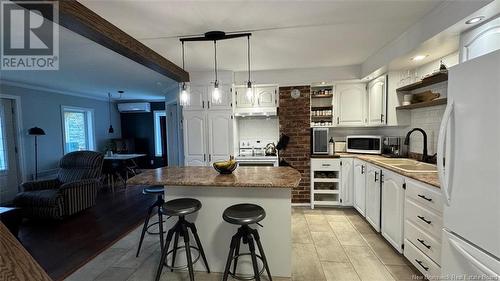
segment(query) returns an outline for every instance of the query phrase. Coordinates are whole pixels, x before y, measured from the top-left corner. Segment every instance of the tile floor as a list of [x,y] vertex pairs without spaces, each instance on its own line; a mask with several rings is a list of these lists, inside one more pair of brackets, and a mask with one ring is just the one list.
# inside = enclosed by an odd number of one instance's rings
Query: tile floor
[[[375,233],[365,220],[354,209],[320,209],[292,208],[292,254],[292,281],[329,281],[338,280],[343,281],[358,280],[380,281],[421,280],[419,275],[408,264],[385,240]],[[88,281],[92,280],[101,281],[105,280],[116,281],[144,281],[153,280],[160,255],[156,236],[146,236],[139,258],[134,257],[141,228],[139,227],[67,278],[66,281]],[[164,269],[161,280],[178,281],[190,280],[186,271],[173,273]],[[221,280],[221,274],[196,272],[196,280],[203,281]],[[289,278],[272,278],[277,281],[289,280]]]

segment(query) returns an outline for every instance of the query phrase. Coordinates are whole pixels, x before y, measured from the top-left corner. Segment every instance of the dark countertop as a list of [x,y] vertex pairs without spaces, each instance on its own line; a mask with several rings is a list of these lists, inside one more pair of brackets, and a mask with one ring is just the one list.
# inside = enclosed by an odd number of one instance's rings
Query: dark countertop
[[253,187],[276,188],[293,188],[298,186],[301,178],[300,172],[290,167],[238,167],[232,174],[226,175],[219,174],[213,167],[165,167],[146,171],[129,179],[127,184],[134,185],[155,185],[216,187],[234,187],[249,188]]

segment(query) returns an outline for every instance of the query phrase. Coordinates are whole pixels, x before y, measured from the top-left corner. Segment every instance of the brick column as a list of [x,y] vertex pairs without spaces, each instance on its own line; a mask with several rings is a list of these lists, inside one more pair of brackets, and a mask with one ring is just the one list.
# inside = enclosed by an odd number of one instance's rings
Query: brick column
[[[296,86],[292,87],[279,87],[279,125],[280,135],[285,134],[289,136],[290,140],[287,149],[280,151],[280,158],[288,162],[291,166],[299,171],[302,177],[299,186],[292,191],[292,203],[310,203],[310,86]],[[291,98],[291,93],[292,89],[298,89],[301,93],[299,98],[295,99]]]

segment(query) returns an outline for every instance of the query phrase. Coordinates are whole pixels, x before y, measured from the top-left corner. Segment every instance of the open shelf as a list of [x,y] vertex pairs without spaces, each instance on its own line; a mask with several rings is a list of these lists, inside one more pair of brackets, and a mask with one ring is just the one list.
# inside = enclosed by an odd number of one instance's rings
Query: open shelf
[[315,116],[311,115],[311,118],[316,119],[331,119],[334,117],[331,115],[321,115]]
[[311,110],[328,110],[333,108],[333,106],[311,106]]
[[395,90],[398,92],[406,92],[418,89],[425,87],[442,82],[449,80],[448,79],[448,73],[444,72],[440,72],[438,73],[433,75],[425,78],[420,81],[401,87]]
[[311,95],[312,98],[332,98],[333,96],[333,94],[326,94],[322,95]]
[[406,110],[419,108],[428,107],[432,106],[443,105],[447,103],[447,98],[437,98],[439,99],[432,100],[432,101],[416,103],[408,105],[400,106],[396,107],[396,110]]

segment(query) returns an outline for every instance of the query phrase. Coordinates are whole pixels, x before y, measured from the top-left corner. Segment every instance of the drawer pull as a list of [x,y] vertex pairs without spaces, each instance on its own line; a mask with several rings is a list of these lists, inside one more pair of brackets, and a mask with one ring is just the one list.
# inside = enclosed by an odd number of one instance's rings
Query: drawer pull
[[417,259],[414,260],[426,271],[430,270],[429,269],[429,267],[424,266],[422,261],[421,261]]
[[421,216],[416,216],[423,221],[428,224],[431,224],[431,221],[425,219],[425,217]]
[[431,202],[433,200],[430,198],[428,198],[424,195],[418,194],[418,198],[419,197],[427,201]]
[[431,246],[426,244],[424,240],[420,239],[417,239],[418,243],[419,242],[428,249],[432,248],[431,247]]
[[329,164],[322,164],[322,166],[327,167],[332,166]]

